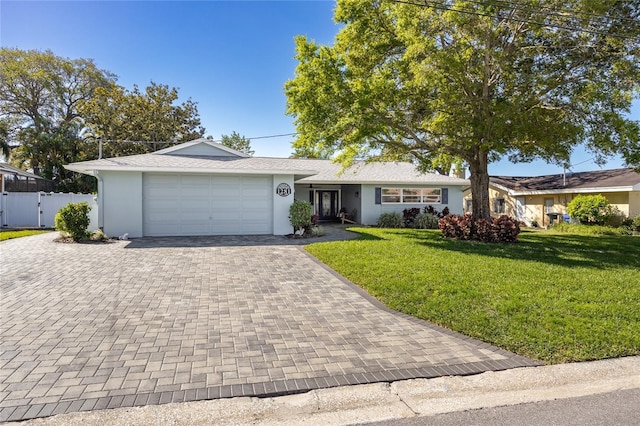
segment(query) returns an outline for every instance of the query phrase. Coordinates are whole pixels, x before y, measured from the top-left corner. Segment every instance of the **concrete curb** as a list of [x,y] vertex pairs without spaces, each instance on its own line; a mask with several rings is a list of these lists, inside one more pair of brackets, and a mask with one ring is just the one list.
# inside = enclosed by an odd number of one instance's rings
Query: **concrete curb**
[[306,425],[311,424],[344,425],[440,414],[444,413],[590,395],[626,389],[640,388],[640,356],[581,363],[521,368],[462,377],[454,376],[360,385],[310,391],[304,394],[267,398],[237,398],[97,411],[67,414],[22,422],[21,425],[163,425],[167,424],[182,425],[230,424],[239,425]]

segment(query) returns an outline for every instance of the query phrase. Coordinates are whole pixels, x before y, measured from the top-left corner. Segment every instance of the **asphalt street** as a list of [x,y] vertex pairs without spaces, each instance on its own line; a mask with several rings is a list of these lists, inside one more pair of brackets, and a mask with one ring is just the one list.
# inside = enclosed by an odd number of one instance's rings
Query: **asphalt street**
[[450,413],[427,417],[418,417],[371,423],[365,423],[371,426],[408,426],[473,425],[509,426],[516,425],[539,426],[561,425],[566,426],[640,425],[640,389],[631,389],[581,397],[497,407]]

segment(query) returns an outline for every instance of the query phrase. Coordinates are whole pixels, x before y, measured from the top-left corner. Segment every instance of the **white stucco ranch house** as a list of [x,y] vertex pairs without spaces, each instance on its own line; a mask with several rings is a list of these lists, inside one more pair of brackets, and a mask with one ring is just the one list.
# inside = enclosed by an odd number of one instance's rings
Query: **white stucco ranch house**
[[433,205],[438,211],[448,207],[452,213],[463,213],[463,189],[470,184],[468,180],[436,174],[422,174],[410,163],[393,162],[375,163],[355,163],[344,171],[340,165],[328,160],[251,157],[243,153],[205,139],[198,139],[152,153],[74,163],[64,166],[69,170],[95,176],[98,181],[99,226],[107,235],[118,236],[127,233],[129,237],[160,236],[289,234],[293,231],[289,221],[289,207],[295,199],[311,201],[320,220],[335,220],[342,208],[353,215],[356,222],[367,225],[374,225],[382,212],[401,212],[407,208]]

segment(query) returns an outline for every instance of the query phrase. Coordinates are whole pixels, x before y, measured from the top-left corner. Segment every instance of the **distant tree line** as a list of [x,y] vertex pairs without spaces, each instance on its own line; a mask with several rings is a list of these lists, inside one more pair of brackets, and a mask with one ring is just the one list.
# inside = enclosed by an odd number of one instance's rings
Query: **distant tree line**
[[150,152],[175,144],[201,137],[206,133],[201,122],[196,103],[190,99],[178,104],[178,89],[152,82],[144,89],[135,86],[130,90],[117,84],[117,77],[112,72],[100,69],[89,59],[70,59],[57,56],[52,51],[23,50],[8,48],[0,48],[0,152],[15,165],[54,181],[56,191],[91,192],[96,190],[96,179],[67,171],[63,165],[73,162],[97,159],[101,148],[103,157],[118,156]]

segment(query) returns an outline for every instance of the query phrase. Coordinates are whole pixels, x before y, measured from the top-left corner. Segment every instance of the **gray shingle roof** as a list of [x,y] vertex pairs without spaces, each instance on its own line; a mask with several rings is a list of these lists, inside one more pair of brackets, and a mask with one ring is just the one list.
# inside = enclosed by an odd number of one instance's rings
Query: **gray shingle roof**
[[29,178],[40,179],[45,179],[45,178],[23,170],[15,167],[9,164],[0,162],[0,174],[5,175],[16,175]]
[[346,170],[342,170],[342,166],[329,160],[272,158],[264,157],[250,157],[246,158],[230,157],[185,156],[175,152],[162,154],[155,153],[96,160],[69,164],[65,167],[70,170],[93,175],[93,171],[127,171],[201,173],[294,174],[297,181],[308,183],[362,183],[379,184],[388,183],[407,184],[412,183],[458,185],[462,186],[470,184],[467,180],[430,173],[420,173],[411,163],[391,162],[368,163],[360,162],[355,163]]

